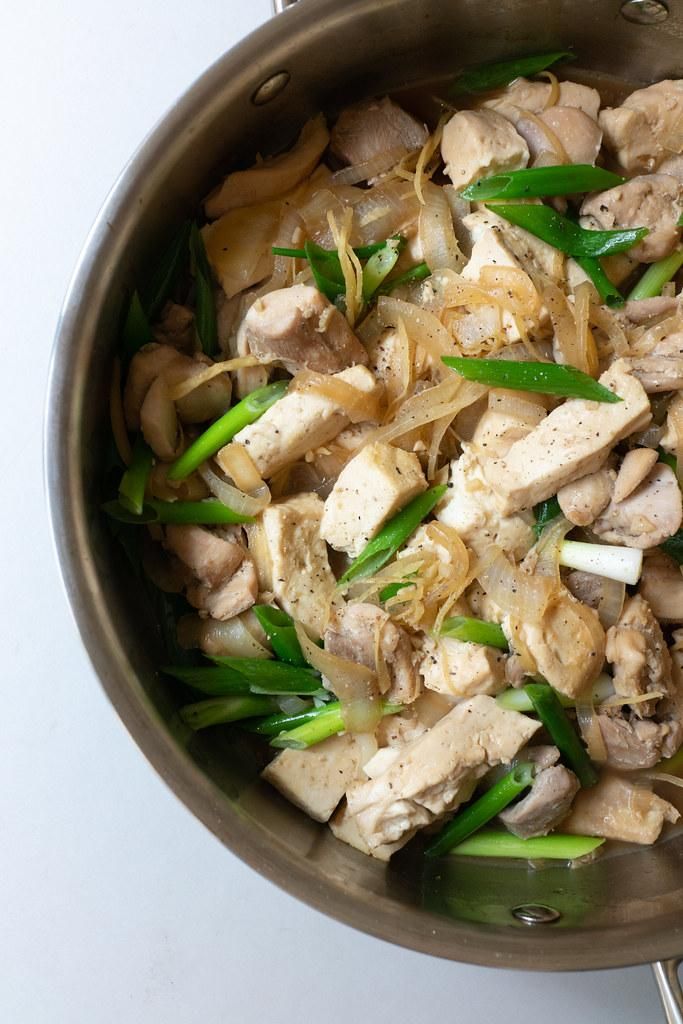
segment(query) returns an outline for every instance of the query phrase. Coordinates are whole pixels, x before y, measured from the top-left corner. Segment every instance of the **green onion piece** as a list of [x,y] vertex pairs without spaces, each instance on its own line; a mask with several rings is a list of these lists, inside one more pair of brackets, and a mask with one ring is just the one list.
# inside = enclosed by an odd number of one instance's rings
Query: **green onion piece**
[[425,279],[431,275],[431,271],[427,264],[423,262],[409,269],[402,274],[381,285],[378,289],[378,294],[388,294],[395,289],[404,285]]
[[514,362],[507,360],[466,357],[443,356],[442,361],[466,379],[490,386],[541,393],[608,403],[621,402],[621,398],[586,374],[571,366],[537,362]]
[[623,295],[610,281],[597,257],[578,256],[574,258],[577,263],[590,278],[602,301],[610,308],[621,308],[625,302]]
[[270,737],[277,736],[283,732],[292,730],[316,718],[322,711],[332,707],[332,703],[316,707],[312,702],[306,708],[291,714],[281,713],[275,713],[250,723],[246,727],[249,731],[255,734]]
[[[518,688],[510,687],[497,694],[495,698],[500,707],[506,710],[515,711],[522,713],[533,713],[534,707],[529,697],[523,688]],[[557,692],[558,699],[563,707],[570,708],[575,706],[575,702],[570,698]]]
[[560,516],[562,513],[557,497],[554,496],[538,504],[534,507],[534,514],[535,518],[534,531],[538,539],[546,526]]
[[449,94],[453,95],[491,91],[505,86],[517,78],[533,76],[564,59],[573,59],[574,55],[571,50],[561,50],[510,59],[510,60],[482,65],[465,71],[459,75],[449,90]]
[[[363,246],[353,248],[355,255],[360,259],[367,259],[377,252],[381,250],[390,242],[398,242],[401,249],[405,243],[405,239],[400,235],[396,235],[389,239]],[[291,248],[274,246],[270,249],[273,254],[287,257],[304,259],[307,258],[305,249]],[[318,252],[327,254],[329,257],[338,259],[338,255],[337,250],[325,250],[318,246]]]
[[558,213],[549,206],[533,204],[515,204],[489,203],[488,208],[511,223],[528,231],[548,244],[571,256],[603,256],[626,251],[648,234],[648,229],[644,227],[640,228],[613,230],[589,230],[581,227],[568,218]]
[[398,260],[400,251],[399,243],[390,239],[383,247],[370,256],[363,269],[362,280],[363,298],[365,302],[369,302],[390,272],[392,271]]
[[[244,695],[249,693],[271,695],[282,694],[317,695],[321,692],[320,677],[311,669],[304,669],[266,659],[229,659],[223,659],[227,664],[194,667],[166,666],[163,671],[189,686],[211,696]],[[243,664],[246,662],[258,662],[259,668]],[[237,662],[243,663],[237,668]]]
[[533,783],[535,768],[531,762],[521,762],[477,799],[456,815],[440,832],[434,841],[425,849],[426,857],[436,857],[444,855],[490,821]]
[[396,595],[403,589],[410,586],[412,581],[410,579],[389,584],[381,590],[379,592],[378,597],[381,603],[385,603]]
[[195,304],[195,326],[200,343],[205,354],[213,357],[217,349],[217,323],[213,287],[213,278],[200,231],[196,223],[193,223],[190,230],[189,241],[192,270],[195,278],[196,297]]
[[280,660],[289,664],[302,667],[307,665],[297,637],[292,618],[282,610],[268,605],[254,605],[252,609],[262,628],[266,634],[276,655]]
[[278,381],[262,388],[256,389],[230,409],[193,442],[183,454],[172,465],[167,475],[169,480],[181,480],[186,478],[204,462],[230,441],[241,429],[257,420],[276,402],[287,392],[289,381]]
[[459,194],[471,201],[480,201],[503,198],[527,198],[549,196],[562,196],[570,194],[609,189],[623,183],[626,179],[605,169],[588,164],[563,165],[531,168],[503,173],[480,179],[467,187]]
[[683,565],[683,529],[679,529],[677,533],[663,541],[659,548],[676,561],[679,565]]
[[681,214],[677,222],[677,226],[679,227],[683,227],[683,214]]
[[587,753],[571,723],[567,717],[557,694],[548,683],[529,683],[524,686],[524,690],[530,699],[536,713],[550,734],[553,741],[574,771],[583,787],[590,787],[597,782],[598,776],[592,765]]
[[453,638],[464,642],[468,642],[495,647],[504,650],[508,650],[508,641],[500,625],[475,618],[460,616],[455,616],[445,620],[440,631],[440,636]]
[[575,860],[586,856],[604,844],[604,838],[554,833],[546,836],[527,839],[521,839],[507,832],[488,830],[484,830],[470,837],[451,851],[452,855],[462,856],[502,858]]
[[659,296],[665,284],[671,280],[683,265],[683,250],[679,249],[675,251],[668,256],[650,265],[638,282],[628,295],[629,301],[646,299]]
[[675,754],[668,758],[662,760],[655,766],[654,770],[676,775],[683,772],[683,745]]
[[119,487],[119,501],[127,511],[136,516],[142,515],[146,488],[153,462],[153,454],[142,435],[138,435],[133,446],[131,462],[122,477]]
[[[334,701],[316,710],[304,724],[278,734],[270,741],[270,745],[277,748],[305,749],[345,731],[341,702]],[[403,705],[383,703],[382,712],[383,716],[395,714],[403,710]]]
[[191,225],[191,221],[185,221],[161,257],[147,286],[143,291],[143,303],[150,320],[155,320],[172,292],[178,277],[182,269],[187,253]]
[[137,351],[152,340],[152,333],[148,318],[145,312],[138,292],[134,291],[130,299],[122,331],[121,344],[121,351],[124,361],[129,362]]
[[659,446],[657,450],[658,454],[658,461],[670,467],[675,473],[677,470],[677,457],[660,447]]
[[304,248],[305,255],[308,260],[318,290],[334,303],[340,296],[345,294],[345,281],[337,252],[330,252],[322,248],[315,243],[306,240]]
[[237,513],[219,501],[211,499],[199,501],[166,501],[151,499],[143,504],[139,514],[133,513],[120,501],[105,502],[102,507],[106,514],[120,522],[141,525],[153,522],[166,524],[210,525],[252,523],[254,518]]
[[415,498],[390,520],[384,526],[376,537],[370,541],[341,577],[339,583],[344,583],[369,576],[382,568],[417,528],[420,523],[432,510],[448,490],[446,485],[440,485],[431,488]]
[[223,724],[267,714],[277,710],[278,704],[274,699],[262,696],[234,696],[211,699],[187,705],[180,709],[180,715],[184,722],[195,731],[214,725]]

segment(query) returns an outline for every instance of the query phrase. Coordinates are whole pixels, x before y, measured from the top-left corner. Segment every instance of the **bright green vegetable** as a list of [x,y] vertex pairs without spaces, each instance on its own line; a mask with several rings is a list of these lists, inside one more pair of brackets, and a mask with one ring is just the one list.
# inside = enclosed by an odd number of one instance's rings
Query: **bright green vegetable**
[[562,196],[575,193],[603,190],[622,184],[626,179],[602,168],[587,164],[570,164],[564,165],[532,168],[497,174],[486,178],[482,178],[465,188],[460,195],[471,201],[479,201],[508,198],[527,198],[549,196]]
[[412,534],[420,523],[432,510],[445,494],[447,489],[446,485],[434,486],[414,499],[384,525],[377,536],[369,542],[360,554],[352,563],[340,579],[338,583],[344,583],[372,575],[385,565],[401,546]]
[[191,265],[195,280],[195,325],[198,337],[204,353],[211,357],[215,355],[217,347],[217,322],[213,288],[213,278],[200,231],[196,223],[193,223],[190,230],[189,243],[190,247]]
[[180,480],[184,479],[231,440],[241,429],[257,420],[277,401],[287,392],[289,381],[278,381],[262,388],[256,389],[230,409],[193,442],[183,454],[172,465],[167,475],[169,480]]
[[[163,671],[189,686],[211,696],[233,696],[250,694],[269,695],[284,694],[307,695],[317,695],[321,692],[320,677],[314,670],[296,667],[266,659],[222,659],[227,663],[196,667],[174,666],[165,667]],[[244,663],[258,662],[258,668],[251,664]],[[240,667],[235,667],[239,661]]]
[[610,308],[621,308],[625,302],[623,295],[610,281],[597,257],[578,256],[574,258],[578,264],[590,278],[602,301]]
[[561,515],[562,513],[557,497],[554,496],[538,504],[534,508],[534,514],[535,518],[534,531],[538,539],[544,528]]
[[[402,236],[398,235],[389,239],[363,246],[353,248],[355,255],[360,259],[367,259],[387,246],[388,243],[397,242],[401,248],[405,242]],[[274,246],[271,250],[273,254],[287,257],[304,259],[307,258],[305,249],[280,247]],[[338,263],[338,253],[336,249],[332,250],[326,250],[318,247],[318,252],[328,254],[332,259],[336,258]]]
[[[311,714],[309,718],[304,724],[278,734],[270,741],[270,745],[277,748],[305,749],[345,730],[341,702],[335,701],[317,709],[315,715]],[[402,705],[383,703],[382,713],[384,716],[398,713],[404,709]]]
[[290,714],[284,713],[276,713],[248,724],[247,729],[256,734],[270,737],[277,736],[283,732],[292,730],[314,719],[323,711],[333,706],[332,702],[318,707],[311,703],[306,708]]
[[528,762],[521,762],[487,791],[457,814],[440,832],[434,841],[425,849],[426,857],[435,857],[444,855],[490,821],[526,789],[532,785],[535,772],[534,764]]
[[305,255],[308,260],[318,290],[334,303],[341,296],[345,294],[345,281],[337,251],[331,252],[310,241],[306,241],[304,248]]
[[300,667],[307,665],[297,637],[292,618],[282,610],[268,605],[254,605],[252,609],[269,640],[274,652],[281,661]]
[[369,258],[363,269],[362,282],[363,296],[364,302],[369,302],[396,264],[400,253],[399,241],[390,240]]
[[648,228],[640,228],[613,230],[590,230],[582,228],[572,220],[558,213],[549,206],[534,204],[518,204],[488,203],[491,210],[508,221],[528,231],[548,244],[573,257],[598,257],[626,251],[648,234]]
[[381,285],[378,289],[378,294],[388,294],[395,289],[404,285],[425,279],[431,275],[431,271],[427,264],[423,262],[411,268],[402,274]]
[[672,558],[680,565],[683,565],[683,529],[679,529],[676,534],[666,539],[660,546],[663,551]]
[[529,683],[524,686],[524,690],[530,700],[536,713],[550,734],[553,741],[574,771],[583,787],[589,787],[595,784],[598,778],[586,751],[565,712],[557,694],[548,683]]
[[179,275],[187,258],[188,246],[191,227],[191,221],[185,221],[161,257],[146,287],[143,291],[143,303],[149,319],[153,321],[158,315],[172,292]]
[[262,696],[233,696],[207,700],[187,705],[180,709],[180,715],[184,722],[194,730],[199,730],[210,726],[228,723],[263,715],[277,710],[278,704],[273,698]]
[[153,454],[142,435],[138,435],[133,446],[131,462],[122,477],[119,487],[119,501],[129,513],[135,516],[139,516],[143,514],[144,497],[146,488],[153,462]]
[[138,350],[148,343],[152,341],[152,334],[149,321],[142,304],[139,294],[136,289],[132,295],[127,310],[121,337],[121,353],[125,362],[129,362]]
[[533,76],[564,59],[571,59],[575,56],[571,50],[561,50],[510,59],[510,60],[482,65],[462,72],[448,91],[452,95],[490,91],[505,86],[517,78]]
[[683,249],[679,249],[662,259],[650,265],[638,282],[628,295],[629,301],[646,299],[659,296],[665,284],[671,280],[683,265]]
[[656,771],[676,775],[683,772],[683,745],[675,754],[668,758],[661,760],[655,767]]
[[442,361],[466,379],[490,386],[551,394],[600,402],[615,403],[622,399],[586,374],[571,366],[537,362],[515,362],[508,360],[443,356]]
[[673,454],[666,452],[663,448],[659,447],[657,450],[658,454],[658,461],[670,467],[675,473],[677,470],[677,458]]
[[573,860],[586,856],[604,844],[605,840],[601,838],[575,835],[555,834],[523,840],[507,832],[484,830],[471,837],[450,851],[452,855],[462,856],[530,859],[548,859]]
[[136,525],[143,525],[148,523],[210,525],[250,523],[254,521],[253,517],[238,514],[217,500],[187,501],[166,501],[150,499],[143,504],[140,514],[133,513],[119,501],[106,502],[102,507],[106,514],[120,522]]
[[379,592],[378,597],[381,603],[385,603],[396,595],[403,589],[411,585],[411,580],[408,579],[403,581],[399,581],[389,584],[381,590]]
[[475,618],[460,616],[455,616],[445,620],[440,631],[440,636],[453,638],[465,642],[469,642],[496,647],[502,650],[508,650],[508,641],[500,625]]
[[[511,687],[497,694],[495,698],[497,703],[504,709],[527,713],[534,711],[534,706],[528,694],[522,689]],[[605,674],[601,674],[594,683],[591,689],[591,698],[594,704],[599,704],[614,694],[612,678]],[[555,690],[557,698],[564,708],[572,708],[576,706],[575,700]]]

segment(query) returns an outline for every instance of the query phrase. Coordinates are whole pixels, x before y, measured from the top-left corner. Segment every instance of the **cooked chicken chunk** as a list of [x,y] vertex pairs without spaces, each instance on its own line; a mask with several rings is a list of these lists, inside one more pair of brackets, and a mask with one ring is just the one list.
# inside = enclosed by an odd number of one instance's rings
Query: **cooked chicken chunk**
[[326,628],[324,636],[325,649],[342,658],[362,664],[376,671],[378,658],[384,662],[386,673],[378,672],[378,682],[385,680],[384,696],[390,701],[408,705],[420,695],[420,682],[413,660],[413,652],[409,636],[404,629],[391,621],[390,616],[375,605],[360,603],[354,603],[339,608]]
[[217,586],[233,575],[241,564],[245,554],[244,548],[236,541],[224,539],[205,527],[192,525],[168,525],[165,532],[165,546],[190,568],[197,579],[210,587]]
[[192,353],[195,347],[194,313],[189,307],[172,302],[167,302],[162,311],[161,317],[153,330],[154,340],[163,345],[167,345],[188,353]]
[[660,622],[683,623],[683,574],[679,565],[671,558],[662,552],[653,551],[645,558],[639,586],[639,593],[650,607],[652,612]]
[[645,549],[657,546],[679,529],[683,516],[681,493],[676,476],[671,468],[663,463],[656,463],[639,486],[620,502],[613,498],[592,525],[592,529],[595,534],[610,543],[621,544],[631,547]]
[[606,714],[598,714],[596,717],[607,753],[606,765],[621,771],[631,771],[653,767],[663,757],[671,756],[679,747],[683,738],[683,723],[674,719],[658,722],[647,719],[640,719],[632,716],[630,721],[624,718]]
[[385,166],[380,166],[380,170],[387,170],[410,152],[421,149],[429,136],[426,126],[385,96],[381,99],[363,101],[343,110],[331,132],[330,149],[340,160],[350,165],[373,163],[385,153],[390,157]]
[[642,786],[636,786],[622,778],[605,773],[595,787],[582,790],[576,798],[570,815],[562,824],[562,832],[595,836],[647,845],[655,842],[659,836],[665,821],[676,822],[680,816],[675,807]]
[[660,174],[651,174],[637,177],[604,192],[591,195],[582,203],[581,212],[583,218],[591,218],[590,226],[602,229],[618,229],[644,227],[648,229],[648,234],[629,250],[629,256],[642,262],[651,263],[666,257],[675,249],[681,238],[681,230],[677,223],[683,211],[683,184],[671,176]]
[[614,667],[614,687],[617,694],[624,697],[637,697],[650,693],[660,695],[652,700],[633,704],[632,709],[637,717],[647,717],[653,713],[657,700],[662,696],[670,696],[673,692],[671,659],[659,624],[646,601],[639,594],[627,599],[619,621],[607,631],[606,658]]
[[[494,109],[514,123],[527,111],[540,115],[545,111],[550,97],[551,85],[519,77],[507,87],[504,92],[485,101],[484,107]],[[574,82],[564,81],[559,83],[559,93],[558,106],[576,108],[581,110],[593,120],[597,120],[600,106],[600,96],[596,89]]]
[[480,694],[494,695],[506,687],[505,670],[506,655],[503,651],[484,645],[460,641],[454,638],[444,637],[436,641],[428,637],[425,642],[419,668],[426,687],[440,693],[461,698],[471,697]]
[[284,610],[317,637],[322,636],[328,617],[330,605],[336,592],[336,581],[329,565],[326,545],[319,532],[323,509],[322,499],[312,493],[305,493],[269,506],[262,513],[263,529],[272,572],[272,592]]
[[358,555],[370,539],[378,533],[384,523],[425,489],[427,485],[418,457],[414,454],[381,442],[376,442],[366,446],[345,465],[326,501],[321,526],[321,535],[335,550],[341,550],[352,556]]
[[151,343],[142,347],[133,357],[130,364],[123,396],[123,406],[127,426],[132,431],[140,429],[140,415],[145,398],[155,380],[164,374],[169,367],[177,364],[185,359],[177,350],[168,345]]
[[201,583],[188,587],[186,591],[187,600],[194,607],[209,614],[215,620],[226,621],[240,614],[253,606],[258,596],[258,577],[253,560],[245,555],[240,565],[231,578],[213,587],[209,587]]
[[361,836],[370,849],[409,838],[420,828],[435,821],[470,797],[477,782],[491,766],[510,762],[517,752],[539,728],[539,723],[521,714],[501,709],[492,697],[478,696],[459,704],[428,731],[401,750],[398,759],[376,779],[353,784],[347,792],[348,810],[355,818]]
[[617,403],[599,403],[576,399],[569,400],[556,408],[527,436],[514,444],[503,459],[485,461],[483,467],[484,477],[499,497],[502,514],[508,515],[531,506],[550,497],[566,484],[596,471],[605,461],[613,446],[630,433],[647,425],[651,416],[649,401],[640,383],[627,372],[622,361],[618,359],[600,378],[600,382],[623,399]]
[[[269,477],[283,467],[300,459],[309,451],[327,443],[339,434],[349,423],[349,417],[338,403],[329,398],[311,391],[290,390],[285,396],[269,408],[259,420],[239,431],[233,440],[245,446],[262,476]],[[372,397],[376,387],[375,377],[365,367],[355,366],[341,372],[338,378],[367,395]],[[220,451],[216,457],[220,466],[221,458]]]
[[482,177],[526,167],[529,156],[527,144],[508,121],[493,110],[461,110],[454,114],[444,127],[441,144],[441,150],[446,173],[456,187],[463,188]]
[[557,164],[560,159],[568,159],[570,163],[594,164],[600,149],[602,138],[602,132],[595,120],[576,107],[553,106],[533,118],[523,112],[515,122],[516,131],[524,138],[528,145],[533,166]]
[[649,394],[654,394],[683,389],[683,358],[677,356],[673,357],[652,354],[648,356],[629,358],[630,371],[641,383],[645,391]]
[[577,777],[568,769],[561,764],[541,769],[535,777],[530,791],[525,797],[500,813],[499,817],[507,829],[522,839],[545,835],[557,826],[567,814],[574,798],[580,787]]
[[602,468],[595,472],[571,482],[558,490],[557,497],[561,509],[566,518],[576,526],[586,526],[592,523],[604,508],[609,504],[614,483],[614,472],[606,468]]
[[317,821],[326,822],[342,799],[346,790],[354,781],[362,776],[362,765],[367,753],[366,745],[348,733],[325,740],[311,749],[302,750],[286,749],[280,752],[262,772],[262,777],[277,789],[289,800]]
[[615,481],[612,497],[616,503],[621,502],[631,495],[636,488],[644,481],[658,460],[658,454],[655,450],[647,448],[635,448],[627,452],[623,459]]
[[316,287],[300,284],[271,292],[253,302],[239,330],[244,333],[247,349],[262,362],[277,362],[293,374],[302,369],[331,374],[339,372],[355,364],[367,364],[367,353],[351,329],[345,317]]
[[654,171],[672,151],[680,152],[680,127],[683,114],[683,80],[663,80],[646,88],[633,92],[619,107],[606,109],[601,112],[599,122],[603,130],[606,145],[618,159],[621,165],[629,174]]

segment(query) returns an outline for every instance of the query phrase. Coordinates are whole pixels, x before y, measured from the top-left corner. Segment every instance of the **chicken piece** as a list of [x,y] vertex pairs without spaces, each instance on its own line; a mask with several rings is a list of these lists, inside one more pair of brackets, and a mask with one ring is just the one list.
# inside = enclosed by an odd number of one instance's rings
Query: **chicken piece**
[[160,319],[153,328],[154,341],[160,344],[169,346],[184,352],[192,353],[195,348],[194,312],[189,307],[171,302],[167,302],[162,311]]
[[[279,470],[303,457],[307,452],[325,444],[337,436],[349,423],[349,416],[337,402],[313,391],[290,390],[285,396],[269,408],[260,419],[239,431],[233,440],[245,446],[262,476],[268,478]],[[354,366],[334,376],[367,395],[369,400],[373,397],[377,386],[374,376],[363,366]],[[222,456],[220,450],[216,457],[220,466]]]
[[465,543],[479,555],[484,554],[491,545],[496,545],[510,553],[517,559],[523,558],[535,541],[533,527],[534,519],[531,511],[513,515],[504,515],[500,512],[497,501],[484,477],[483,469],[472,448],[463,444],[461,458],[452,461],[448,492],[436,511],[436,518],[441,522],[454,528]]
[[326,822],[342,799],[347,788],[357,779],[362,777],[361,770],[367,753],[365,745],[348,733],[332,737],[309,749],[304,750],[284,749],[271,761],[261,774],[263,778],[277,789],[288,799],[316,821]]
[[343,803],[329,821],[329,827],[336,838],[364,854],[384,862],[388,862],[391,856],[408,842],[410,835],[397,842],[390,844],[383,844],[370,848],[360,832],[356,818],[349,812],[347,804]]
[[[681,417],[683,414],[683,392],[678,391],[674,395],[668,405],[666,422],[666,426],[660,440],[660,445],[663,450],[677,456],[679,444],[679,430],[678,425],[681,421]],[[683,441],[683,436],[680,440]]]
[[649,605],[654,616],[661,622],[683,623],[683,574],[679,565],[671,558],[663,552],[654,550],[645,558],[639,585],[639,594]]
[[609,190],[588,196],[581,205],[582,225],[585,217],[591,220],[583,226],[605,229],[616,229],[645,227],[649,229],[648,234],[629,250],[629,257],[642,262],[651,263],[664,258],[672,253],[681,240],[681,230],[677,223],[683,211],[683,184],[673,177],[662,174],[651,174],[636,177]]
[[675,823],[680,816],[675,807],[645,788],[617,776],[604,773],[595,787],[582,790],[575,799],[571,813],[562,824],[562,831],[570,834],[589,835],[647,845],[654,843],[659,836],[665,821]]
[[658,455],[656,450],[645,448],[636,448],[631,450],[624,456],[615,481],[612,497],[614,501],[618,503],[630,496],[633,492],[646,478],[658,460]]
[[321,535],[332,547],[355,557],[361,552],[369,540],[375,536],[386,521],[427,488],[427,484],[417,455],[381,442],[375,442],[364,447],[344,466],[326,502],[321,525]]
[[656,463],[639,486],[622,501],[617,501],[613,498],[592,525],[593,532],[607,542],[642,549],[653,548],[678,531],[683,519],[683,507],[679,485],[673,470],[665,463]]
[[660,173],[670,175],[683,183],[683,155],[677,154],[666,157],[657,168]]
[[596,612],[573,597],[564,587],[549,601],[541,617],[535,621],[517,619],[507,615],[502,625],[512,651],[522,653],[536,664],[536,672],[526,674],[540,674],[557,690],[572,698],[579,696],[598,675],[602,669],[605,656],[605,635]]
[[630,371],[640,382],[647,394],[654,394],[683,389],[683,358],[677,357],[672,358],[665,355],[652,355],[627,359]]
[[319,114],[305,124],[294,146],[284,153],[267,159],[246,170],[230,173],[219,186],[211,192],[204,203],[205,214],[210,220],[214,220],[231,210],[264,202],[285,194],[301,182],[314,170],[329,142],[329,136],[323,115]]
[[252,607],[258,598],[258,577],[253,560],[245,555],[240,565],[229,579],[212,587],[200,583],[187,587],[186,596],[189,603],[198,610],[207,612],[214,620],[227,621]]
[[441,144],[441,151],[446,173],[456,187],[462,189],[482,177],[526,167],[529,156],[528,146],[509,121],[493,110],[462,110],[455,113],[444,126]]
[[[514,81],[500,94],[484,101],[483,106],[495,110],[514,123],[527,111],[539,115],[545,111],[550,97],[551,84],[519,78]],[[596,89],[569,81],[559,82],[559,91],[558,106],[576,108],[581,110],[593,120],[597,120],[600,106],[600,96]]]
[[677,311],[679,303],[674,296],[660,296],[644,299],[628,300],[622,310],[622,316],[632,324],[643,324],[654,318],[671,314]]
[[610,501],[615,475],[613,471],[604,467],[594,472],[571,482],[560,488],[557,493],[558,502],[563,513],[570,522],[577,526],[588,526],[603,511]]
[[660,166],[665,158],[680,151],[681,120],[683,116],[683,80],[663,80],[646,88],[635,91],[625,99],[620,107],[603,109],[599,117],[599,124],[603,130],[606,147],[617,157],[622,167],[630,174],[651,172]]
[[145,399],[153,383],[171,366],[183,361],[184,357],[174,348],[168,345],[151,343],[142,347],[132,358],[126,379],[123,397],[123,407],[127,426],[132,431],[140,430],[140,414]]
[[[595,119],[576,107],[557,105],[541,112],[539,119],[547,125],[560,142],[571,163],[586,164],[594,164],[599,153],[602,142],[602,132]],[[518,131],[522,130],[518,122]]]
[[534,779],[530,792],[523,798],[500,813],[499,818],[510,832],[523,839],[545,835],[553,829],[565,818],[580,787],[579,781],[573,772],[562,765],[556,765],[539,770]]
[[[386,667],[386,685],[383,692],[389,702],[409,704],[420,695],[420,680],[413,663],[413,653],[409,636],[405,630],[391,621],[390,616],[377,606],[364,603],[354,603],[339,608],[324,632],[325,650],[342,658],[359,663],[375,672],[377,655],[382,659]],[[378,672],[380,687],[383,679],[382,673]]]
[[368,354],[351,329],[345,317],[316,287],[300,284],[273,291],[256,300],[247,313],[240,330],[244,335],[248,351],[262,362],[276,362],[293,374],[303,368],[326,374],[333,374],[356,364],[368,364]]
[[429,135],[427,127],[386,96],[381,99],[366,100],[343,109],[331,131],[330,146],[331,152],[346,164],[355,166],[380,161],[384,153],[388,156],[386,165],[380,162],[374,171],[374,175],[388,169],[409,153],[422,148]]
[[241,564],[246,551],[239,543],[224,539],[205,527],[193,525],[167,525],[165,532],[165,546],[190,568],[197,579],[209,587],[217,586],[233,575]]
[[632,717],[630,721],[624,718],[608,714],[598,714],[596,717],[607,753],[606,765],[617,770],[628,771],[651,768],[663,757],[671,756],[679,747],[683,738],[683,723],[673,718],[666,721],[660,722]]
[[651,419],[650,403],[640,383],[628,373],[622,360],[616,360],[600,378],[600,382],[623,399],[617,403],[599,403],[572,398],[556,408],[527,436],[514,444],[503,459],[486,460],[483,465],[484,477],[499,498],[500,511],[505,515],[529,508],[555,494],[565,484],[594,472],[603,464],[616,443],[636,430],[644,428]]
[[422,660],[418,666],[426,687],[439,693],[460,698],[472,697],[478,694],[494,695],[506,687],[505,668],[506,654],[501,650],[475,643],[463,642],[453,638],[445,637],[435,641],[428,637],[424,641]]
[[491,697],[480,695],[460,703],[425,733],[402,749],[398,758],[389,769],[375,779],[353,784],[347,792],[348,811],[355,817],[360,836],[371,850],[388,843],[406,841],[419,829],[434,822],[469,798],[478,780],[494,765],[510,762],[517,752],[539,728],[539,723],[519,713],[503,710]]
[[635,715],[640,718],[652,715],[661,696],[671,696],[673,691],[671,658],[664,639],[661,628],[650,607],[639,594],[627,599],[619,619],[607,632],[606,657],[613,666],[614,688],[617,695],[624,697],[638,697],[648,693],[660,695],[650,700],[631,705]]

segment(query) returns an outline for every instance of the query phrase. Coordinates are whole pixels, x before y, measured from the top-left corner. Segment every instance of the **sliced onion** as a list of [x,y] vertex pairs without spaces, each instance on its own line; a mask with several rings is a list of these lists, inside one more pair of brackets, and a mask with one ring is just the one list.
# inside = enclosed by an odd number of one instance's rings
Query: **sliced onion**
[[604,764],[607,760],[608,754],[596,712],[592,701],[588,700],[585,704],[577,701],[576,708],[577,721],[591,760],[598,764]]
[[378,316],[386,327],[397,327],[400,320],[402,320],[410,338],[424,349],[434,362],[434,370],[440,377],[451,376],[451,372],[441,362],[442,355],[454,355],[456,349],[452,338],[437,316],[427,310],[406,301],[388,296],[380,296],[378,303]]
[[512,564],[500,550],[494,559],[487,565],[478,571],[477,578],[482,587],[494,603],[504,611],[521,621],[538,622],[543,616],[549,601],[557,589],[556,582],[549,577],[533,575],[526,573]]
[[242,615],[223,622],[209,618],[205,619],[195,615],[182,616],[178,623],[178,641],[181,647],[188,649],[199,647],[207,654],[214,656],[221,656],[268,659],[272,657],[272,653],[255,639],[245,623]]
[[365,182],[380,175],[394,167],[403,157],[406,150],[402,147],[382,151],[371,159],[360,163],[343,168],[332,175],[331,182],[335,185],[355,185],[361,182]]
[[336,376],[305,370],[299,372],[290,383],[289,391],[313,392],[330,400],[354,423],[379,419],[379,397],[370,395]]
[[626,594],[625,583],[605,577],[598,577],[600,584],[600,594],[597,611],[603,629],[607,630],[617,622],[622,612]]
[[[426,167],[440,146],[445,124],[450,117],[450,113],[443,113],[440,118],[434,131],[428,138],[419,153],[415,167],[414,186],[416,195],[421,205],[425,205],[427,201],[425,194],[425,187]],[[431,268],[432,265],[425,256],[425,260]],[[444,191],[439,187],[440,192]]]
[[345,284],[345,294],[346,316],[349,324],[353,327],[363,305],[363,271],[359,260],[350,244],[349,240],[353,221],[353,211],[349,208],[345,208],[340,227],[338,226],[333,211],[328,211],[328,221],[337,250]]
[[176,402],[187,396],[196,389],[219,375],[233,370],[246,368],[260,365],[259,360],[252,356],[242,356],[212,364],[200,372],[196,372],[196,364],[189,368],[191,373],[182,380],[174,382],[170,389],[170,398]]
[[647,771],[642,773],[642,776],[654,782],[668,783],[683,788],[683,778],[668,773],[660,772],[649,772]]
[[442,188],[427,181],[423,187],[423,204],[419,214],[418,225],[418,236],[423,252],[423,258],[432,272],[442,269],[462,270],[466,261],[460,249],[455,234],[450,206]]
[[643,694],[627,696],[623,696],[617,695],[608,697],[600,702],[600,708],[619,708],[628,705],[636,705],[640,703],[645,703],[658,700],[667,695],[664,691],[649,691]]
[[240,490],[251,493],[257,492],[264,487],[264,481],[250,455],[244,446],[234,441],[221,450],[221,466],[226,473]]
[[593,285],[589,282],[581,282],[574,291],[574,316],[579,362],[572,364],[577,368],[591,376],[597,377],[599,368],[598,354],[594,339],[589,324],[590,308],[593,292]]
[[257,522],[245,525],[244,528],[247,535],[249,553],[255,564],[258,578],[260,593],[272,591],[272,562],[269,547],[262,522]]
[[359,244],[366,244],[388,238],[403,232],[416,221],[419,211],[419,203],[412,184],[397,180],[381,183],[367,190],[359,190],[361,198],[354,206],[354,215],[355,227]]
[[259,496],[251,496],[233,486],[216,473],[206,463],[197,469],[200,475],[213,495],[225,505],[240,515],[251,516],[257,516],[270,502],[270,492]]

